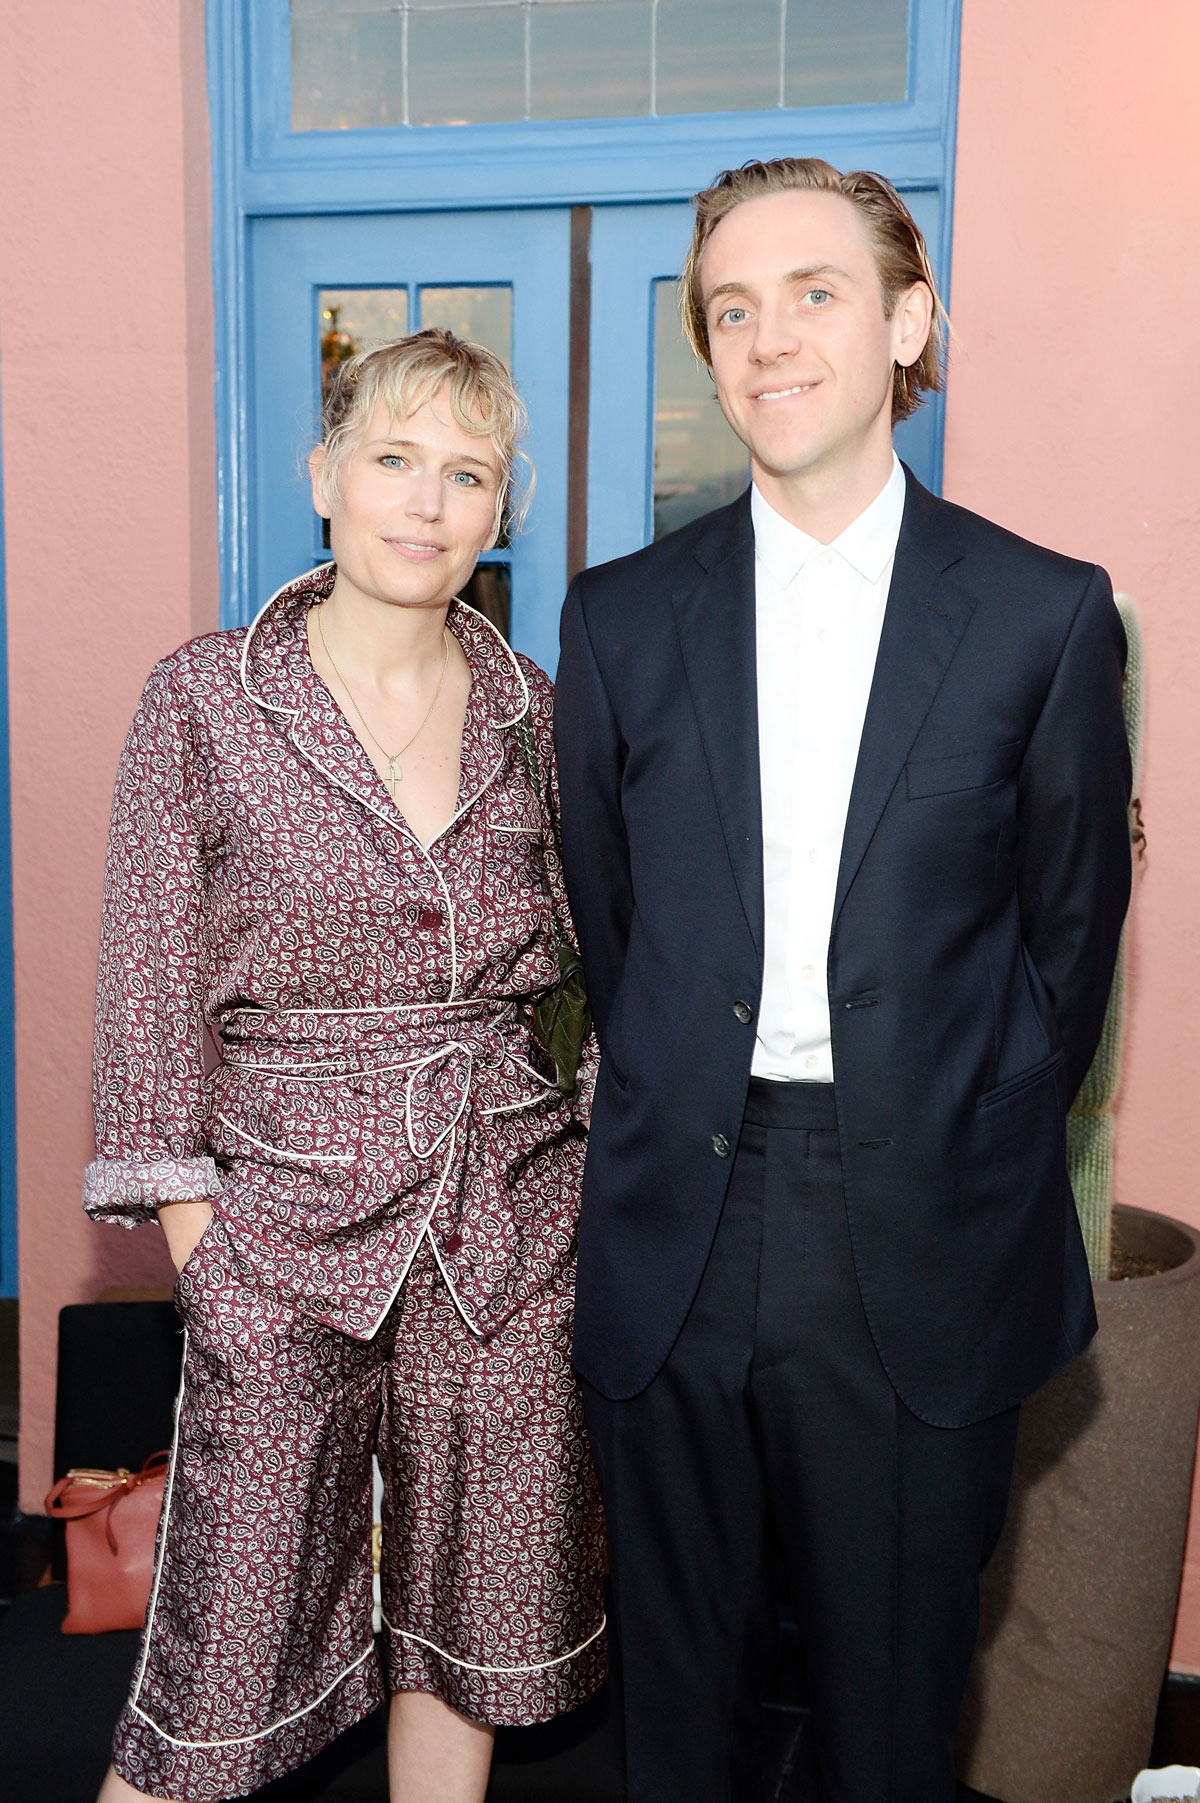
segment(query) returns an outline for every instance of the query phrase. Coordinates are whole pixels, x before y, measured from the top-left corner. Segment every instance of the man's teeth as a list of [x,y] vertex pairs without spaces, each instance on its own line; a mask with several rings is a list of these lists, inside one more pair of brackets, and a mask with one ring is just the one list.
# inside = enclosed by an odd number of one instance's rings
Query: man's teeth
[[771,401],[788,397],[806,391],[810,384],[803,384],[776,391],[765,391],[758,396],[758,400]]

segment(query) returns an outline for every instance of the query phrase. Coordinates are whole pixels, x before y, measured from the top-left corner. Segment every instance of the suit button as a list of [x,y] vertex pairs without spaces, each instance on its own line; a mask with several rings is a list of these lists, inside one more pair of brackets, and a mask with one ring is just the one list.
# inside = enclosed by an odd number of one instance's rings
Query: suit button
[[714,1151],[720,1158],[728,1157],[730,1150],[729,1142],[724,1135],[717,1133],[712,1136],[711,1144]]
[[733,1012],[737,1020],[743,1024],[749,1024],[753,1018],[753,1009],[746,1001],[738,1001],[733,1006]]

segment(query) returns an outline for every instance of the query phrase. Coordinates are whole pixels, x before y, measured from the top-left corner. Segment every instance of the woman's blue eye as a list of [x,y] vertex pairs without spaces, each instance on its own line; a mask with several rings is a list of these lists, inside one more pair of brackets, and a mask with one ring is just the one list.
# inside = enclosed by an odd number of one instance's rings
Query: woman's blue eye
[[386,467],[404,467],[405,461],[402,457],[397,454],[385,454],[380,460],[382,465]]
[[452,480],[455,484],[475,486],[478,486],[478,478],[470,472],[464,471],[459,471],[453,473]]

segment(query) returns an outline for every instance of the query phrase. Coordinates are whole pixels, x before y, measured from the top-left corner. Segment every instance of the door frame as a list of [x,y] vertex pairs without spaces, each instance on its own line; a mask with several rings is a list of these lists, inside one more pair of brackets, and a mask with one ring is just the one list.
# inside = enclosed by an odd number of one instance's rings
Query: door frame
[[842,167],[881,168],[902,192],[924,194],[938,223],[929,247],[946,297],[949,289],[961,0],[909,0],[909,97],[904,102],[680,117],[295,133],[290,130],[290,14],[288,0],[207,0],[207,35],[213,183],[213,267],[216,355],[217,480],[222,624],[233,625],[253,616],[264,597],[249,593],[248,521],[256,501],[247,359],[250,340],[249,233],[253,219],[278,214],[440,211],[687,200],[724,166],[783,155],[822,155]]

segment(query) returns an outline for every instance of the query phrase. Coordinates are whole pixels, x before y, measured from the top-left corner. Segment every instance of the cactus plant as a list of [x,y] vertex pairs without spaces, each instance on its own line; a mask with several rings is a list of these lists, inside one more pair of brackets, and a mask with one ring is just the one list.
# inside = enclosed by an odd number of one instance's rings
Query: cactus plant
[[[1089,1072],[1069,1112],[1067,1122],[1067,1153],[1068,1167],[1093,1280],[1103,1280],[1109,1276],[1112,1228],[1114,1124],[1112,1106],[1119,1083],[1126,983],[1126,946],[1123,938],[1099,1046]],[[1135,605],[1128,596],[1116,598],[1128,639],[1128,655],[1123,694],[1123,706],[1133,768],[1136,799],[1143,702],[1143,663],[1141,634]],[[1131,831],[1136,841],[1141,837],[1137,799],[1131,807]]]

